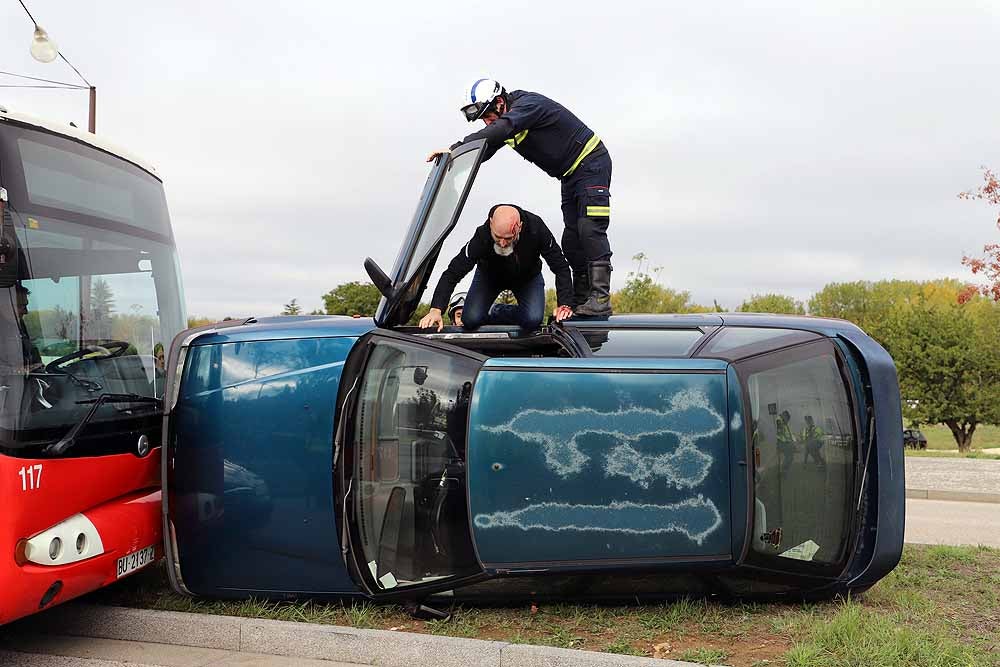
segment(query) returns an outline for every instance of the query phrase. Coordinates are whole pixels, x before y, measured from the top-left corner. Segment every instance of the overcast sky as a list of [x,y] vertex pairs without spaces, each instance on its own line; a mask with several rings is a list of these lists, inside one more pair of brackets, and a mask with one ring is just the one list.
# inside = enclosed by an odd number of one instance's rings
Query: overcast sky
[[[661,267],[663,284],[690,291],[695,302],[735,308],[753,293],[780,292],[804,300],[829,281],[969,277],[959,260],[999,236],[987,207],[955,198],[981,182],[981,164],[1000,169],[1000,6],[995,2],[800,2],[778,3],[649,2],[359,3],[329,2],[149,2],[29,0],[28,7],[66,55],[98,89],[97,131],[156,165],[164,180],[183,270],[189,315],[273,315],[294,297],[308,310],[322,307],[321,295],[343,281],[367,279],[361,264],[367,254],[389,270],[428,171],[424,156],[471,131],[458,112],[464,87],[486,75],[508,87],[542,92],[570,108],[604,138],[613,158],[611,238],[615,289],[625,284],[633,255],[642,251]],[[540,214],[560,236],[559,183],[505,148],[481,170],[472,197],[431,282],[494,202],[514,202]],[[36,64],[27,53],[33,27],[16,0],[0,1],[0,69],[71,81],[76,77],[64,64]],[[87,93],[0,89],[0,105],[86,127]]]

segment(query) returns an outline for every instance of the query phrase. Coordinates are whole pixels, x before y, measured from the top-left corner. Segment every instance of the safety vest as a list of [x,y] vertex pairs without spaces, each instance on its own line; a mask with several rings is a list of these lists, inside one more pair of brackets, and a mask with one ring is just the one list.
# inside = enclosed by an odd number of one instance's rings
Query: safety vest
[[780,445],[787,444],[794,444],[794,437],[788,424],[783,419],[779,417],[776,426],[777,431],[776,434],[777,443]]

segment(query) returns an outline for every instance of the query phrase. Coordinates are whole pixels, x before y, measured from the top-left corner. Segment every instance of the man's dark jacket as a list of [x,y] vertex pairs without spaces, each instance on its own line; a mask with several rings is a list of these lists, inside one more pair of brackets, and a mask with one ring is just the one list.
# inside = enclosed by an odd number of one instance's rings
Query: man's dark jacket
[[[540,273],[542,256],[555,276],[558,305],[569,305],[573,303],[573,290],[569,265],[553,235],[539,216],[515,206],[520,213],[522,227],[512,254],[505,257],[496,254],[488,220],[477,228],[472,238],[451,261],[441,277],[433,296],[431,306],[444,311],[457,283],[475,267],[487,274],[491,280],[510,289],[526,282]],[[498,205],[490,209],[490,218],[496,209]]]
[[[487,139],[488,147],[484,155],[484,160],[490,159],[506,142],[525,159],[541,168],[550,176],[560,179],[577,163],[585,147],[594,134],[580,119],[560,104],[540,94],[528,91],[514,90],[508,94],[509,108],[494,122],[451,146],[452,150],[461,144],[480,139]],[[594,150],[593,155],[607,151],[602,145]]]

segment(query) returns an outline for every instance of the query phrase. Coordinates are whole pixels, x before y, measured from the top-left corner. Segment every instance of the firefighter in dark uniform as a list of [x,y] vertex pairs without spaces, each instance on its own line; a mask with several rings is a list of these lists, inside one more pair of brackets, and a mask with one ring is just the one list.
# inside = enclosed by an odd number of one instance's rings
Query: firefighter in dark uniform
[[[465,103],[461,109],[467,121],[484,120],[485,128],[452,145],[449,150],[471,141],[486,139],[488,144],[483,160],[489,159],[506,143],[524,158],[561,182],[564,228],[561,245],[573,273],[575,315],[583,317],[608,317],[611,313],[610,296],[611,250],[607,235],[610,218],[610,185],[612,162],[608,151],[598,135],[566,108],[541,94],[519,90],[508,92],[497,82],[489,79],[478,79],[466,92]],[[428,161],[448,150],[431,153]]]

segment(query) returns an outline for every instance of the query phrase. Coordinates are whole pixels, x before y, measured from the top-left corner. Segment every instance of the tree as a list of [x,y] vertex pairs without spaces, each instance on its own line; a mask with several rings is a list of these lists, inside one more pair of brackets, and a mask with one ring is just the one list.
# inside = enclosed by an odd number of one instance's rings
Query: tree
[[187,328],[193,328],[207,325],[217,321],[216,319],[204,317],[192,316],[187,317]]
[[[959,295],[960,303],[965,303],[977,292],[1000,303],[1000,243],[990,243],[983,246],[983,257],[963,256],[962,264],[970,268],[974,275],[982,274],[987,282],[978,286],[970,286]],[[958,195],[960,199],[983,200],[994,206],[1000,207],[1000,178],[988,168],[983,167],[984,184],[975,190],[963,192]],[[995,225],[1000,229],[1000,214]]]
[[951,303],[944,305],[926,299],[893,311],[883,330],[884,344],[897,363],[904,417],[915,423],[942,423],[948,426],[961,452],[969,452],[976,427],[981,423],[1000,424],[1000,322],[1000,307],[981,297],[971,299],[963,305],[956,303],[958,289],[954,289]]
[[284,308],[281,315],[288,316],[293,316],[300,315],[302,311],[302,307],[297,304],[297,299],[293,298],[290,303],[284,305]]
[[739,306],[738,311],[743,312],[784,314],[803,315],[806,313],[802,302],[787,296],[771,293],[760,295],[753,295],[749,300],[745,301]]
[[[417,306],[410,318],[406,324],[410,326],[416,326],[419,322],[429,311],[431,305],[420,302]],[[443,319],[447,320],[446,313]]]
[[381,299],[382,295],[373,284],[356,281],[340,284],[322,297],[325,305],[326,314],[333,315],[349,315],[374,316],[377,307]]
[[545,318],[547,318],[554,310],[557,306],[557,294],[555,288],[550,288],[545,290]]
[[650,267],[650,262],[644,253],[638,253],[632,258],[636,263],[636,270],[628,272],[628,280],[622,289],[612,294],[612,309],[618,313],[669,313],[702,312],[708,310],[690,302],[690,292],[680,291],[661,285],[658,279],[663,267]]
[[955,296],[962,287],[958,281],[950,279],[922,282],[898,280],[891,280],[874,282],[860,281],[848,283],[830,283],[809,299],[809,311],[811,315],[844,319],[854,323],[885,345],[884,337],[890,333],[884,330],[889,317],[897,309],[905,309],[918,302],[944,306],[955,300]]
[[86,324],[88,338],[101,339],[110,338],[112,324],[111,320],[114,312],[114,294],[108,283],[103,278],[98,278],[93,282],[91,291],[89,320]]

